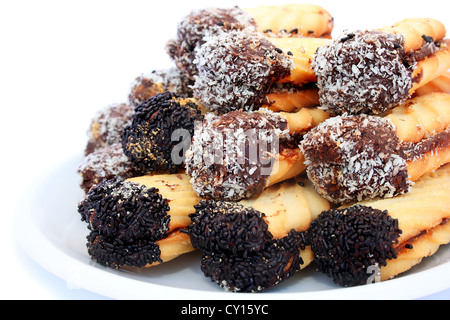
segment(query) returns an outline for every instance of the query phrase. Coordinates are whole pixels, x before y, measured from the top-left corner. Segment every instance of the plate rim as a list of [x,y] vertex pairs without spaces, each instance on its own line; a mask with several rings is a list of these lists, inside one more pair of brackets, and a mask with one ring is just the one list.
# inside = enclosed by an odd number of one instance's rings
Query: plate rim
[[[79,158],[80,154],[76,153],[62,161],[59,165],[44,169],[41,174],[36,176],[21,194],[15,208],[13,221],[14,237],[27,255],[44,269],[67,282],[69,288],[82,288],[106,297],[120,300],[137,299],[168,300],[222,300],[226,299],[251,300],[323,300],[346,299],[357,300],[416,299],[445,290],[450,288],[450,278],[445,276],[450,272],[450,260],[437,266],[401,277],[365,286],[319,290],[308,292],[271,292],[249,293],[236,293],[228,292],[218,287],[218,292],[195,289],[178,288],[156,283],[144,282],[118,274],[116,270],[103,267],[88,259],[84,262],[64,252],[47,237],[39,227],[33,218],[29,195],[40,186],[51,173],[56,173],[62,165],[75,158]],[[431,273],[433,278],[444,279],[433,283],[433,287],[428,286]],[[58,264],[51,263],[56,257],[60,260]],[[74,270],[83,276],[74,276]],[[124,286],[134,290],[123,290]],[[38,248],[46,248],[45,253]],[[115,283],[110,282],[112,276]]]

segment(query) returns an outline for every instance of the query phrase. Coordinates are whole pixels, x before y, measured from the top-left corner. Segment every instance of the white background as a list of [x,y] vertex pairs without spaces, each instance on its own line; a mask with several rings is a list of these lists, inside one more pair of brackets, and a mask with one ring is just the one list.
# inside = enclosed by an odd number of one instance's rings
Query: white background
[[[92,115],[101,107],[126,100],[132,80],[140,74],[172,66],[164,50],[165,42],[175,34],[177,22],[192,9],[211,6],[224,7],[235,5],[250,7],[266,4],[273,4],[278,1],[160,1],[117,0],[39,1],[15,1],[1,0],[0,5],[0,102],[2,179],[1,184],[1,227],[0,299],[100,299],[104,297],[79,289],[71,288],[62,280],[47,272],[25,254],[15,241],[12,224],[17,202],[26,186],[44,170],[65,161],[69,157],[82,152],[86,142],[86,131]],[[326,8],[335,17],[335,34],[345,29],[362,29],[382,27],[408,17],[431,17],[441,20],[450,29],[449,9],[444,0],[410,1],[311,1]],[[450,289],[424,299],[450,299]]]

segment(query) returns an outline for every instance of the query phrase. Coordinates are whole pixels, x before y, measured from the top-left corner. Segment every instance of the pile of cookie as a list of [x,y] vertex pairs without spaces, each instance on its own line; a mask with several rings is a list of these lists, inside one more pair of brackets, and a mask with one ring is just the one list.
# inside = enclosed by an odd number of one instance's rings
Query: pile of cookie
[[445,39],[446,31],[442,22],[427,18],[407,19],[376,30],[351,30],[332,38],[334,19],[324,8],[315,5],[295,4],[242,9],[238,7],[195,10],[178,23],[176,38],[167,42],[167,53],[174,60],[175,67],[139,76],[132,84],[127,102],[115,104],[99,111],[92,120],[84,160],[78,169],[85,196],[79,203],[78,211],[88,226],[87,249],[93,260],[104,266],[123,269],[146,268],[165,263],[194,250],[201,251],[200,267],[205,276],[224,289],[237,292],[257,292],[271,288],[312,264],[341,287],[354,286],[390,279],[410,269],[450,240],[450,117],[450,41]]

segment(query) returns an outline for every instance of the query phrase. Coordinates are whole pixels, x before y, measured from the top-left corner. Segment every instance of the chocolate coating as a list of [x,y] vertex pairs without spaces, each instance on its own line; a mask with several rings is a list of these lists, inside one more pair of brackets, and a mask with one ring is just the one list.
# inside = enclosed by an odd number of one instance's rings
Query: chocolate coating
[[145,75],[141,75],[133,81],[129,95],[129,104],[134,107],[136,107],[157,94],[166,91],[174,92],[175,94],[186,97],[193,97],[192,89],[189,87],[194,83],[181,73],[179,69],[175,68],[170,69],[158,70],[153,71],[149,74]]
[[416,161],[420,159],[430,152],[438,152],[438,151],[449,147],[450,143],[450,128],[445,129],[447,130],[435,134],[425,138],[418,142],[403,142],[401,146],[400,155],[408,161]]
[[92,119],[88,132],[88,141],[85,152],[85,156],[98,149],[110,146],[117,143],[121,143],[121,136],[124,128],[131,123],[133,114],[133,108],[127,104],[112,104],[98,111]]
[[345,209],[334,209],[322,212],[312,223],[308,232],[311,248],[314,254],[314,260],[317,264],[320,271],[333,279],[335,283],[345,287],[367,284],[369,278],[373,273],[368,271],[368,267],[378,267],[385,266],[389,260],[398,258],[394,247],[398,242],[401,232],[398,226],[398,220],[391,218],[387,212],[365,206],[356,205]]
[[409,98],[409,91],[412,86],[412,73],[414,65],[410,65],[405,59],[405,54],[403,49],[404,39],[402,35],[394,35],[378,31],[357,31],[350,33],[345,33],[336,39],[329,45],[317,49],[312,65],[317,77],[321,107],[335,114],[341,114],[345,113],[354,114],[364,113],[369,114],[379,114],[387,111]]
[[261,193],[271,172],[275,157],[279,150],[279,140],[288,137],[287,122],[276,114],[268,111],[264,113],[260,112],[252,112],[234,111],[220,116],[207,114],[202,124],[196,127],[189,150],[187,151],[185,160],[186,172],[190,177],[194,189],[199,196],[219,200],[237,200],[253,197]]
[[329,119],[320,124],[305,135],[300,147],[305,156],[306,171],[308,176],[319,193],[333,203],[343,203],[366,200],[377,197],[390,197],[407,192],[411,187],[406,166],[406,160],[400,156],[400,143],[395,131],[394,125],[389,120],[379,117],[364,115],[357,115],[353,116],[337,116]]
[[210,8],[193,11],[178,24],[176,39],[169,41],[166,47],[168,54],[175,62],[180,70],[188,77],[192,79],[197,73],[197,68],[193,62],[195,59],[195,51],[205,42],[204,38],[233,30],[240,30],[255,27],[255,21],[243,10],[236,6],[231,8]]
[[140,174],[133,167],[128,159],[123,152],[122,143],[117,143],[110,146],[101,148],[85,156],[77,171],[80,175],[82,179],[80,186],[86,193],[95,185],[105,180],[108,180],[116,178],[127,179]]
[[233,31],[209,38],[197,51],[195,63],[198,69],[198,74],[195,78],[195,83],[193,87],[194,96],[201,100],[207,108],[221,114],[235,110],[251,111],[257,109],[266,102],[266,94],[274,83],[290,74],[291,67],[293,63],[289,56],[284,54],[259,33],[248,30]]
[[183,162],[177,163],[173,161],[172,153],[177,145],[181,143],[179,140],[173,141],[172,135],[176,130],[181,129],[187,130],[190,139],[194,131],[194,123],[203,119],[202,115],[197,104],[189,100],[183,98],[173,93],[166,91],[155,96],[147,100],[134,109],[135,111],[131,125],[127,126],[123,132],[122,141],[124,152],[136,169],[141,172],[146,173],[167,171],[173,173],[178,171],[183,168]]

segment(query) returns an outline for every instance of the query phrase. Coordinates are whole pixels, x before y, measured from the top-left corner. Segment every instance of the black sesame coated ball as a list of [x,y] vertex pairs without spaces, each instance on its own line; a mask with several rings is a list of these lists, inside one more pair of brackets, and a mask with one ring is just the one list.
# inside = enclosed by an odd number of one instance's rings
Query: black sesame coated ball
[[272,236],[268,229],[268,225],[263,219],[264,214],[252,208],[246,208],[236,202],[212,201],[202,201],[199,205],[195,206],[196,210],[195,214],[190,215],[192,223],[188,226],[191,241],[194,247],[209,251],[217,249],[234,254],[238,252],[251,251],[260,251],[267,243],[272,241]]
[[117,269],[126,266],[139,268],[157,262],[161,262],[161,252],[159,246],[152,241],[144,239],[138,240],[130,243],[121,241],[113,237],[109,237],[102,235],[97,231],[92,231],[87,237],[87,244],[88,252],[92,259],[98,263],[105,266]]
[[167,233],[170,219],[168,202],[153,188],[149,188],[132,182],[119,180],[106,180],[100,183],[90,190],[84,199],[79,204],[78,209],[83,221],[89,222],[89,229],[93,231],[98,231],[102,236],[113,237],[121,241],[130,243],[140,239],[149,239],[153,241],[162,239]]
[[[173,140],[172,136],[177,129],[185,129],[192,137],[194,130],[194,125],[196,121],[201,121],[203,117],[197,104],[174,93],[167,91],[155,96],[145,101],[135,108],[132,123],[124,129],[122,136],[122,143],[125,154],[136,169],[144,173],[149,173],[167,171],[171,173],[175,173],[183,167],[183,161],[173,161],[179,157],[173,157],[174,147],[183,142],[177,137]],[[185,155],[177,155],[182,158]]]
[[[294,275],[300,268],[303,262],[298,252],[298,248],[284,248],[275,241],[261,250],[247,256],[239,254],[232,255],[221,252],[206,253],[202,253],[201,269],[206,277],[208,277],[222,288],[232,292],[259,292],[273,287]],[[289,237],[298,238],[298,234],[291,233]]]
[[269,231],[267,223],[264,219],[264,214],[250,207],[245,207],[235,202],[228,202],[209,200],[200,203],[196,208],[196,212],[191,215],[192,222],[187,231],[190,236],[193,246],[202,252],[201,269],[205,276],[226,290],[236,292],[258,292],[268,289],[289,278],[299,270],[303,262],[300,256],[300,249],[304,249],[306,241],[304,234],[293,230],[283,238],[275,239]]
[[119,268],[127,266],[140,267],[160,261],[160,248],[155,242],[167,236],[170,219],[168,201],[161,196],[156,188],[147,188],[139,184],[119,179],[102,181],[90,190],[78,206],[78,211],[81,215],[81,220],[87,222],[90,233],[87,237],[87,244],[88,252],[93,260],[108,267]]
[[388,260],[396,259],[397,255],[394,247],[398,242],[401,231],[398,226],[398,220],[389,216],[387,212],[360,205],[355,205],[344,209],[334,209],[322,212],[312,223],[308,232],[311,248],[314,254],[314,260],[317,264],[320,271],[333,279],[338,285],[346,287],[366,284],[369,278],[373,273],[368,271],[368,267],[378,267],[385,266]]

